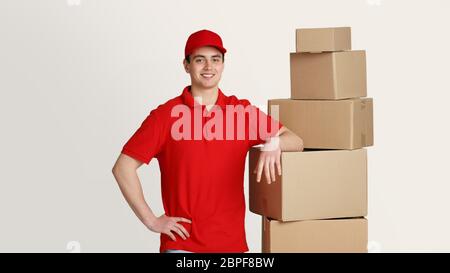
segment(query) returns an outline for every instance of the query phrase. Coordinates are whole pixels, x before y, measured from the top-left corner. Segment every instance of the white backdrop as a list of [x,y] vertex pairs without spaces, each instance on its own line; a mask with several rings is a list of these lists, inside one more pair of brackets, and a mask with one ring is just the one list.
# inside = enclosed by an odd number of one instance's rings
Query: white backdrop
[[[289,52],[295,51],[295,28],[307,27],[351,26],[353,49],[367,49],[368,95],[374,98],[375,147],[369,148],[369,236],[372,251],[450,251],[449,186],[448,161],[450,132],[447,119],[450,115],[448,67],[450,57],[448,32],[450,3],[444,0],[416,1],[399,0],[291,1],[189,1],[61,0],[0,0],[0,117],[1,121],[0,162],[0,251],[69,252],[74,249],[84,252],[158,252],[160,235],[148,231],[136,218],[124,200],[110,171],[124,143],[154,107],[179,94],[190,79],[182,67],[184,45],[189,33],[206,28],[220,33],[228,50],[221,87],[227,95],[234,94],[264,108],[268,99],[290,97]],[[160,192],[160,176],[157,163],[154,159],[150,165],[138,169],[147,200],[157,214],[163,213]],[[260,252],[260,216],[248,212],[246,222],[248,244],[251,252]],[[248,195],[247,174],[245,189]]]

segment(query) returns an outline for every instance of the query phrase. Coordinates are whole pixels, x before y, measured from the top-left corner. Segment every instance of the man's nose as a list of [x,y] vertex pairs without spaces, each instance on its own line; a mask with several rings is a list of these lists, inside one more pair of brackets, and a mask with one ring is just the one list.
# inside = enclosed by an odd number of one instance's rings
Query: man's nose
[[212,61],[210,60],[206,60],[205,65],[205,67],[203,68],[207,69],[211,69],[212,67]]

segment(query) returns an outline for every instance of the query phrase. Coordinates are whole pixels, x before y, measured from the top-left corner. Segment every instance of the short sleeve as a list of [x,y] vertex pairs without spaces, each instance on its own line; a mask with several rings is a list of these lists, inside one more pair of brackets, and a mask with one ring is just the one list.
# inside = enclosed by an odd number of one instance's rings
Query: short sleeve
[[127,155],[131,157],[144,163],[149,164],[152,158],[157,156],[157,155],[161,150],[164,143],[164,131],[163,124],[161,114],[157,109],[153,109],[150,113],[141,124],[141,125],[128,141],[127,141],[122,150],[122,153]]
[[249,147],[265,143],[269,138],[276,136],[278,132],[283,126],[279,121],[268,115],[258,108],[258,107],[250,105],[253,109],[250,112],[257,113],[255,114],[250,114],[248,123],[249,129]]

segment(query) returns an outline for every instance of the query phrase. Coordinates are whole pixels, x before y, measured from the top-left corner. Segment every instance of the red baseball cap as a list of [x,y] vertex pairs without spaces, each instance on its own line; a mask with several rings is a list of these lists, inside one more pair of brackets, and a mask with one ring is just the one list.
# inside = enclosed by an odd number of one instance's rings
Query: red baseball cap
[[200,30],[190,35],[186,43],[185,50],[185,57],[186,57],[191,54],[197,48],[205,46],[211,46],[216,48],[224,54],[227,50],[223,47],[223,45],[221,37],[217,34],[211,31],[207,30]]

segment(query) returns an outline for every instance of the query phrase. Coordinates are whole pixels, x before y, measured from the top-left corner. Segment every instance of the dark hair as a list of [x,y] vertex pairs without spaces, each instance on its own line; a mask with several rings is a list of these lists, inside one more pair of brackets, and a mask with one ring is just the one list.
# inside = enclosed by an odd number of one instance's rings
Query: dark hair
[[[186,62],[189,64],[190,62],[190,55],[189,55],[185,57]],[[222,52],[222,62],[224,62],[224,55]]]

